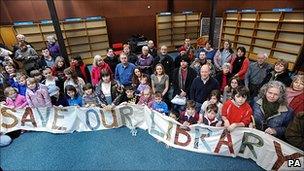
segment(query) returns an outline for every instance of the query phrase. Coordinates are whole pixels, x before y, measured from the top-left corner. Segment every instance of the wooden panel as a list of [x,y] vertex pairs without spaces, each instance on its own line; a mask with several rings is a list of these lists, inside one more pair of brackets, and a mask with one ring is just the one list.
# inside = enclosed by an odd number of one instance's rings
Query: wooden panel
[[225,28],[224,31],[225,33],[229,33],[234,34],[235,33],[235,29],[233,28]]
[[81,29],[85,28],[85,26],[84,22],[79,22],[81,23],[77,22],[75,23],[64,23],[64,26],[65,30]]
[[[242,43],[246,43],[250,44],[251,42],[251,38],[250,38],[239,36],[238,41],[238,42]],[[249,48],[248,49],[249,51]]]
[[252,22],[246,22],[242,21],[240,24],[241,28],[242,27],[254,28],[254,24],[256,23]]
[[200,19],[200,15],[198,14],[193,14],[191,15],[187,15],[187,20],[199,20]]
[[232,19],[237,20],[237,18],[238,14],[236,13],[229,13],[231,14],[227,14],[227,19]]
[[174,15],[172,19],[174,21],[185,21],[186,20],[186,16],[184,15]]
[[89,43],[89,41],[88,37],[76,37],[74,38],[69,38],[69,43],[70,45],[74,45],[86,43]]
[[32,34],[39,33],[40,31],[37,25],[32,25],[28,26],[16,26],[15,29],[18,34]]
[[26,39],[28,42],[32,42],[43,41],[43,36],[42,38],[41,34],[34,34],[36,35],[31,35],[26,37]]
[[234,36],[230,35],[224,34],[224,39],[233,40],[234,40]]
[[171,29],[168,29],[164,30],[159,30],[158,33],[159,36],[169,35],[173,34],[172,33]]
[[232,21],[228,20],[227,22],[226,20],[226,26],[236,26],[237,22],[238,21]]
[[302,43],[304,39],[304,35],[302,34],[285,33],[280,33],[278,39],[281,40],[290,41],[300,43]]
[[184,22],[175,22],[174,24],[173,22],[173,27],[185,27],[186,25],[186,23]]
[[265,40],[256,39],[255,42],[256,45],[262,46],[270,48],[272,47],[273,41],[269,41]]
[[158,25],[158,29],[171,29],[172,25],[171,23],[162,23]]
[[176,34],[184,33],[185,32],[185,28],[173,28],[173,33]]
[[46,43],[42,42],[39,42],[35,43],[31,43],[31,44],[38,53],[41,53],[39,52],[43,49],[41,48],[44,48],[46,47]]
[[104,21],[88,21],[90,22],[86,22],[87,29],[88,28],[103,27],[107,26],[106,25],[106,22]]
[[71,51],[71,53],[79,53],[83,51],[90,51],[90,46],[88,45],[80,45],[76,46],[72,46],[70,47]]
[[303,24],[289,23],[283,23],[281,27],[282,30],[289,30],[294,31],[303,32]]
[[265,53],[269,55],[270,53],[270,49],[268,49],[257,47],[253,47],[253,52],[257,54],[260,53]]
[[185,35],[173,35],[172,38],[174,40],[184,40],[185,39]]
[[253,30],[244,29],[240,29],[239,32],[239,34],[248,36],[252,36],[253,32]]
[[301,21],[299,22],[303,21],[302,22],[304,21],[304,17],[303,13],[285,13],[283,21]]
[[254,13],[243,13],[241,17],[243,17],[240,19],[245,20],[253,20],[253,22],[256,18],[256,14]]
[[89,31],[88,29],[88,34],[91,35],[103,34],[107,34],[107,30],[105,29],[90,29]]
[[264,22],[260,22],[258,28],[266,29],[275,30],[277,27],[277,23],[272,23]]
[[108,41],[108,36],[106,35],[101,35],[97,36],[93,36],[89,37],[91,43],[103,41]]
[[86,31],[84,30],[78,30],[76,31],[66,31],[66,36],[69,37],[85,36],[86,36]]
[[269,21],[278,21],[280,17],[281,14],[279,13],[262,13],[260,16],[260,20]]
[[96,51],[92,51],[92,54],[93,56],[98,55],[104,56],[108,53],[107,52],[106,50],[98,50]]
[[257,35],[256,36],[261,38],[265,38],[274,39],[275,33],[275,32],[261,31],[257,31]]
[[195,21],[191,21],[193,22],[187,22],[187,27],[190,26],[199,26],[200,25],[199,22]]
[[12,26],[2,26],[1,25],[0,30],[1,37],[5,45],[9,47],[9,48],[13,46],[17,41],[16,39],[14,30]]
[[289,53],[277,52],[275,50],[273,57],[280,59],[283,59],[287,61],[294,62],[296,61],[297,57],[297,55],[287,54]]
[[291,52],[296,53],[296,54],[300,52],[299,51],[301,47],[300,45],[289,44],[285,43],[277,42],[276,44],[276,48],[284,50]]
[[190,33],[196,32],[194,33],[199,33],[199,30],[198,29],[200,28],[196,27],[187,27],[186,30],[187,33],[192,32]]
[[157,19],[158,22],[171,22],[171,16],[159,16]]
[[166,41],[171,40],[171,35],[166,35],[168,36],[162,36],[157,39],[160,41]]
[[91,46],[92,50],[96,50],[105,49],[109,48],[109,46],[108,42],[104,42],[100,43],[95,43],[91,44]]

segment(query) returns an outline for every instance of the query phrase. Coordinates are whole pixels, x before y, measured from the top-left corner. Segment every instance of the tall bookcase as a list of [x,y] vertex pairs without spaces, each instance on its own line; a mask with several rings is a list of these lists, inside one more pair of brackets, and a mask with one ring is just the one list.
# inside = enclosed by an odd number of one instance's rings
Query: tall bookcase
[[194,13],[190,12],[192,13],[177,13],[173,14],[169,13],[161,13],[156,15],[156,31],[157,43],[158,47],[165,45],[169,47],[174,49],[176,47],[181,46],[184,42],[185,38],[190,38],[192,44],[196,43],[196,39],[199,37],[200,27],[200,23],[201,13]]
[[[60,21],[61,29],[65,43],[66,48],[69,58],[76,55],[80,55],[83,59],[85,63],[89,64],[92,63],[92,58],[98,54],[102,56],[106,56],[106,50],[109,46],[108,36],[106,22],[104,18],[99,17],[91,19],[90,18],[84,19],[78,18],[64,21]],[[16,34],[24,34],[26,37],[26,41],[32,44],[38,53],[40,53],[41,49],[47,46],[46,37],[50,35],[55,35],[55,34],[52,22],[39,23],[34,23],[31,25],[23,25],[13,26],[15,30]]]
[[235,49],[240,46],[244,46],[248,52],[247,55],[252,60],[256,60],[256,55],[260,52],[269,54],[268,62],[274,64],[278,58],[289,61],[289,69],[293,70],[295,65],[296,64],[303,49],[304,37],[304,11],[283,12],[261,11],[257,12],[249,13],[242,12],[234,13],[224,13],[224,19],[221,40],[228,39],[232,41],[234,50]]

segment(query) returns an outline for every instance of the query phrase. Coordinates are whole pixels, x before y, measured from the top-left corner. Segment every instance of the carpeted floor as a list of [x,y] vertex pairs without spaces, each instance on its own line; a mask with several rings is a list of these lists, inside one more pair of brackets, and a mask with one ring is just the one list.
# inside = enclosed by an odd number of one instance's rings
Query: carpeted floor
[[240,158],[223,157],[196,153],[173,148],[168,148],[162,143],[157,143],[156,140],[145,131],[139,129],[136,137],[131,136],[129,128],[122,128],[92,132],[85,132],[69,134],[52,134],[44,132],[27,132],[23,134],[18,138],[9,146],[0,149],[1,155],[1,159],[0,164],[3,170],[106,170],[196,170],[262,170],[254,161]]

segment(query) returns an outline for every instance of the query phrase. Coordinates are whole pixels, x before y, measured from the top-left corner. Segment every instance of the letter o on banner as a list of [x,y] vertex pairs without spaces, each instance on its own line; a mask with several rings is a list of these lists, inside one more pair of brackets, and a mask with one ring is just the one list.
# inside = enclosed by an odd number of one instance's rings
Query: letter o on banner
[[[90,109],[86,111],[86,124],[91,130],[95,130],[100,127],[100,120],[98,116],[98,114],[95,110],[91,109]],[[96,126],[94,127],[92,126],[90,120],[90,115],[93,114],[94,114],[95,117],[94,121],[96,121]]]

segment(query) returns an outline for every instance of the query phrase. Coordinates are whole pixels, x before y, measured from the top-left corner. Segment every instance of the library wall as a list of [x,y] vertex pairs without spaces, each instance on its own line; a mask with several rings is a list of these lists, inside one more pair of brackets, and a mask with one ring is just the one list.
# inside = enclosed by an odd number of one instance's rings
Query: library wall
[[[120,0],[101,0],[55,0],[55,3],[59,19],[62,20],[69,17],[105,16],[107,20],[108,31],[110,44],[124,40],[126,40],[133,34],[140,33],[154,40],[156,39],[155,14],[167,10],[167,0],[134,0],[130,1]],[[50,17],[47,5],[45,1],[29,0],[0,0],[1,7],[0,14],[1,12],[0,23],[3,24],[10,24],[15,21],[39,21],[43,19],[50,19]],[[252,0],[242,0],[241,4],[239,0],[218,0],[217,5],[217,16],[222,16],[225,10],[231,8],[237,9],[254,8],[257,10],[270,10],[277,7],[290,7],[296,9],[298,9],[304,6],[304,1],[300,0],[265,0],[258,4],[259,0],[252,3]],[[210,0],[174,0],[174,7],[173,12],[181,12],[187,10],[191,10],[195,12],[202,12],[202,16],[210,16]],[[150,5],[149,9],[146,7]]]

